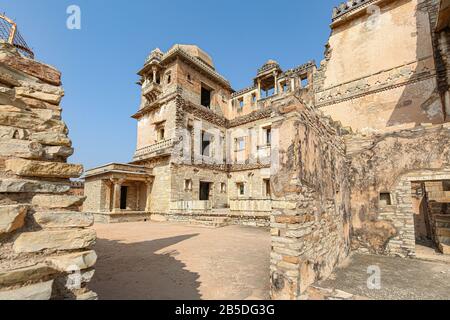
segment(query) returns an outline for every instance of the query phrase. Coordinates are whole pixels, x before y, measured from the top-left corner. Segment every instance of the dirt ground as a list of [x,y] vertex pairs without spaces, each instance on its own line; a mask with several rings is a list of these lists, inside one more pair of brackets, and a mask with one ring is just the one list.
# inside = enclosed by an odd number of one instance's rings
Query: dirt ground
[[95,249],[98,255],[95,275],[89,287],[98,293],[100,299],[181,299],[186,300],[213,299],[237,300],[250,299],[269,299],[269,281],[270,236],[268,230],[235,226],[216,229],[211,229],[171,223],[141,222],[105,225],[99,224],[93,226],[99,236]]
[[[368,255],[353,254],[340,268],[336,269],[333,275],[327,280],[319,282],[318,286],[324,288],[337,289],[351,294],[376,300],[450,300],[450,264],[443,262],[433,262],[416,259],[405,259],[393,257]],[[368,267],[378,266],[380,273],[380,287],[369,289],[367,282],[368,278],[374,273]]]

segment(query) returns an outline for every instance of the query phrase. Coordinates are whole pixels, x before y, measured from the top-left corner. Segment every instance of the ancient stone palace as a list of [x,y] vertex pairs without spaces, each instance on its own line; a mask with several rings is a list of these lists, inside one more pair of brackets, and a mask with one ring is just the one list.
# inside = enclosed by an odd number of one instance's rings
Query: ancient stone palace
[[132,161],[127,164],[111,164],[87,171],[85,191],[87,198],[83,209],[94,214],[98,221],[109,222],[139,220],[180,221],[217,226],[231,223],[256,226],[270,226],[272,237],[271,271],[272,297],[278,299],[298,299],[314,281],[326,278],[351,251],[415,258],[417,242],[431,243],[443,252],[448,252],[450,243],[450,218],[447,208],[450,193],[450,127],[447,123],[450,110],[448,54],[448,1],[428,0],[356,0],[346,2],[333,10],[330,37],[325,47],[325,58],[318,66],[313,60],[284,71],[275,60],[269,60],[256,71],[249,87],[236,91],[216,69],[210,56],[196,45],[175,45],[167,51],[153,50],[140,71],[141,103],[134,117],[137,121],[137,147]]
[[[165,52],[155,48],[148,56],[137,77],[141,100],[133,117],[137,123],[136,150],[129,163],[110,163],[84,172],[84,197],[80,195],[83,182],[70,180],[83,174],[82,166],[66,163],[73,151],[66,126],[62,121],[60,103],[63,93],[59,70],[34,60],[33,53],[21,39],[9,36],[0,45],[0,298],[96,299],[96,294],[87,289],[97,257],[92,247],[96,237],[91,224],[139,221],[178,222],[211,227],[223,227],[231,224],[270,228],[270,294],[273,299],[309,299],[312,285],[327,278],[352,252],[415,259],[421,246],[432,248],[442,255],[450,255],[450,0],[350,0],[332,10],[330,35],[322,62],[301,61],[290,69],[283,69],[277,61],[270,59],[249,77],[247,88],[236,90],[216,68],[212,57],[196,45],[175,44]],[[76,287],[71,281],[74,270],[79,275]]]

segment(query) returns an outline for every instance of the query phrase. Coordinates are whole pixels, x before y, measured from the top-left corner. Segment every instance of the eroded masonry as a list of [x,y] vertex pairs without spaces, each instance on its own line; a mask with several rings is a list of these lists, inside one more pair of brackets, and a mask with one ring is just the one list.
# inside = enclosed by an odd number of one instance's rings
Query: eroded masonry
[[175,45],[166,52],[157,49],[152,52],[139,72],[142,98],[138,112],[133,116],[138,122],[137,150],[130,164],[111,164],[87,171],[85,193],[88,197],[83,210],[93,213],[98,221],[109,222],[139,220],[187,221],[194,223],[221,226],[231,223],[256,226],[270,226],[272,238],[271,269],[272,297],[276,299],[299,299],[315,281],[328,277],[336,266],[352,251],[415,258],[417,245],[428,245],[448,254],[450,246],[450,152],[449,148],[450,128],[448,122],[450,109],[449,80],[449,29],[450,1],[426,0],[357,0],[346,2],[333,10],[330,39],[326,45],[325,58],[318,67],[314,61],[283,71],[275,60],[270,60],[258,69],[250,87],[235,91],[224,77],[218,73],[210,56],[194,45]]
[[88,289],[86,285],[95,273],[93,267],[97,258],[96,253],[90,249],[96,239],[95,231],[88,229],[94,222],[93,215],[77,212],[86,197],[70,195],[70,178],[79,177],[83,172],[83,166],[74,164],[68,164],[66,160],[73,152],[67,126],[62,120],[60,102],[64,94],[61,84],[61,74],[55,68],[35,60],[33,54],[20,35],[14,22],[5,17],[0,16],[0,100],[0,300],[89,299],[97,299],[96,294]]

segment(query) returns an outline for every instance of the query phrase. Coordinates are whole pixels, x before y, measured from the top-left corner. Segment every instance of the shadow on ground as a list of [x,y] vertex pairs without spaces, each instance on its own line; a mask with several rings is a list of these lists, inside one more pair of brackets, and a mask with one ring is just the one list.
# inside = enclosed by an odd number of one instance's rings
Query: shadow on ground
[[178,251],[157,254],[157,252],[178,243],[198,236],[198,234],[192,234],[135,243],[128,243],[112,240],[98,239],[95,249],[99,256],[95,267],[96,273],[89,287],[99,295],[99,299],[104,300],[124,299],[141,300],[158,300],[162,299],[175,300],[200,300],[198,274],[188,271],[183,263],[175,259]]

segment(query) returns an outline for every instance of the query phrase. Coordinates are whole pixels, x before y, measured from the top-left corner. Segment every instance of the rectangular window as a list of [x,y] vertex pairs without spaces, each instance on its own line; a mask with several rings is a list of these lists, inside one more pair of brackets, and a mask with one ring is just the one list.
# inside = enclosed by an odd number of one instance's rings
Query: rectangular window
[[206,132],[204,131],[202,131],[202,135],[201,140],[202,138],[201,149],[201,155],[204,156],[210,156],[211,154],[211,146],[212,136]]
[[236,141],[236,145],[235,147],[236,151],[241,151],[245,150],[245,140],[242,136],[242,138],[238,138],[234,141]]
[[450,180],[446,180],[444,181],[443,182],[443,191],[445,192],[449,192],[450,190]]
[[157,141],[160,142],[158,141],[163,141],[165,138],[165,131],[164,127],[162,127],[158,129],[157,134]]
[[380,193],[380,206],[388,206],[392,205],[392,203],[391,194],[386,192],[382,193]]
[[242,98],[238,100],[238,111],[242,111],[244,107],[244,99]]
[[221,183],[221,193],[226,193],[227,191],[226,183]]
[[240,196],[244,196],[245,194],[245,187],[244,183],[240,183],[242,182],[236,184],[237,186],[238,195]]
[[265,139],[266,145],[271,145],[272,134],[271,127],[267,127],[266,129],[265,127]]
[[208,108],[211,108],[211,90],[208,89],[202,86],[201,89],[201,105]]
[[185,179],[185,191],[192,191],[192,181],[191,179],[187,179],[186,181]]
[[270,179],[264,179],[263,182],[264,190],[264,194],[266,197],[270,197],[271,196],[271,192]]
[[302,88],[304,88],[308,86],[309,85],[308,78],[302,78],[301,80],[301,84]]
[[257,100],[257,98],[256,93],[253,93],[251,97],[252,105],[255,105]]

